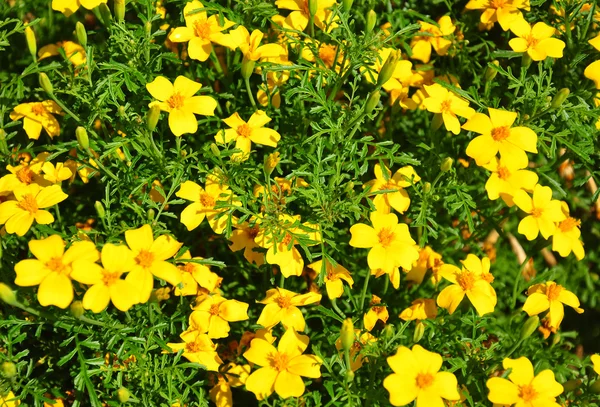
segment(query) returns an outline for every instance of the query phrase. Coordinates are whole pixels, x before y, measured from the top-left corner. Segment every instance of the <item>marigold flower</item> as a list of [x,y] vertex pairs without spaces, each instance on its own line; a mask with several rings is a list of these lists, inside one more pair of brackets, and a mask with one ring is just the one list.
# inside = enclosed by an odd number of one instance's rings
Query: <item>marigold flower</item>
[[579,315],[585,311],[580,308],[580,302],[576,295],[570,291],[552,281],[549,281],[544,283],[531,286],[528,290],[528,297],[522,309],[530,316],[537,315],[549,309],[548,317],[550,326],[555,328],[559,327],[564,316],[564,308],[563,303],[573,308]]
[[52,9],[63,13],[67,18],[74,13],[82,6],[87,9],[91,10],[97,7],[103,3],[107,3],[107,0],[52,0]]
[[135,264],[125,279],[137,287],[139,294],[138,302],[143,303],[147,302],[151,294],[154,282],[153,275],[175,286],[179,285],[182,281],[182,273],[176,266],[166,260],[174,256],[178,251],[182,245],[169,235],[162,235],[155,239],[153,237],[152,228],[147,224],[137,229],[129,230],[125,232],[125,239],[134,256]]
[[[188,42],[187,52],[190,58],[204,62],[208,59],[213,49],[213,43],[225,46],[233,50],[236,46],[235,39],[230,35],[222,33],[236,24],[222,16],[214,15],[208,17],[204,6],[200,1],[194,0],[186,4],[183,11],[186,26],[175,28],[168,38],[173,43]],[[221,17],[224,25],[221,25]]]
[[411,43],[412,54],[411,58],[419,60],[424,63],[428,63],[431,57],[432,47],[438,55],[442,56],[446,55],[448,50],[452,43],[452,41],[442,37],[452,35],[456,29],[449,16],[443,16],[437,21],[438,25],[435,25],[421,21],[419,23],[421,27],[418,33],[425,33],[429,35],[415,36]]
[[28,259],[18,262],[15,266],[16,277],[15,284],[21,286],[32,286],[39,285],[37,297],[39,302],[42,306],[54,305],[64,310],[72,302],[74,295],[71,279],[72,263],[77,260],[85,259],[91,262],[97,261],[100,256],[93,243],[86,241],[74,242],[65,253],[65,241],[58,235],[53,235],[47,238],[38,240],[33,239],[29,241],[28,246],[35,259]]
[[207,296],[196,305],[190,316],[190,324],[201,332],[206,332],[209,338],[226,338],[229,334],[229,322],[243,321],[248,319],[247,311],[248,304],[235,300],[228,300],[217,294]]
[[372,212],[370,216],[372,227],[361,223],[353,225],[349,230],[352,236],[349,244],[354,247],[363,248],[371,248],[367,259],[370,269],[382,269],[387,271],[400,266],[406,269],[410,269],[414,261],[418,259],[419,253],[415,241],[411,238],[407,224],[399,223],[396,214],[382,214],[378,212]]
[[483,10],[480,20],[483,25],[491,28],[495,22],[498,22],[504,31],[508,31],[512,23],[518,19],[523,18],[520,10],[518,9],[530,10],[529,0],[470,0],[465,7],[468,10]]
[[504,163],[512,168],[525,168],[529,161],[525,151],[537,153],[537,134],[527,127],[511,127],[517,117],[517,113],[488,108],[489,117],[481,113],[474,114],[462,127],[466,130],[481,134],[473,139],[467,147],[466,154],[476,160],[477,165],[483,166],[491,162],[499,151]]
[[392,190],[393,192],[380,193],[374,196],[373,201],[377,212],[385,214],[390,213],[392,207],[400,213],[404,213],[408,208],[410,204],[410,199],[407,192],[403,189],[420,181],[420,177],[416,173],[412,166],[406,166],[399,169],[393,175],[387,167],[376,164],[374,170],[376,179],[366,182],[364,187],[370,187],[370,192],[375,192],[388,190]]
[[537,184],[534,189],[532,198],[525,191],[521,190],[516,191],[513,197],[514,203],[522,210],[529,215],[520,221],[518,228],[518,232],[526,236],[527,240],[533,240],[537,237],[539,233],[546,239],[553,235],[556,229],[556,223],[567,219],[562,211],[560,201],[552,200],[552,188]]
[[[325,275],[324,280],[328,297],[331,299],[339,298],[344,294],[343,280],[352,288],[354,282],[349,271],[339,264],[335,265],[325,259]],[[307,266],[318,274],[321,272],[323,265],[323,261],[320,260]]]
[[394,267],[390,269],[383,269],[379,268],[370,270],[371,275],[373,275],[378,278],[384,275],[388,275],[389,280],[392,285],[394,289],[398,289],[400,285],[400,271],[399,267]]
[[443,87],[442,85],[436,83],[432,85],[423,85],[428,95],[423,101],[423,106],[429,111],[437,114],[441,114],[442,119],[446,129],[454,134],[459,134],[460,130],[460,123],[457,116],[463,117],[469,119],[475,114],[475,110],[469,107],[469,102],[459,97],[454,93]]
[[256,338],[251,341],[251,346],[243,355],[248,361],[262,367],[251,374],[246,381],[246,388],[255,394],[259,401],[271,395],[275,391],[281,398],[299,397],[305,392],[305,386],[301,377],[316,378],[321,377],[320,368],[323,360],[314,355],[302,355],[309,343],[309,337],[297,333],[295,329],[289,328],[283,335],[279,341],[277,349],[264,339]]
[[42,47],[38,52],[38,60],[40,60],[51,57],[61,55],[59,50],[62,49],[68,61],[72,63],[76,67],[78,67],[85,64],[87,60],[85,49],[80,45],[71,41],[62,41],[55,44],[50,44]]
[[268,329],[272,328],[280,322],[287,329],[293,328],[297,331],[303,331],[305,328],[305,321],[302,313],[297,307],[320,302],[322,295],[311,292],[304,294],[300,294],[281,288],[275,288],[267,291],[265,299],[258,303],[266,304],[259,317],[256,323]]
[[54,222],[54,218],[52,214],[44,209],[55,205],[65,200],[68,196],[64,193],[59,185],[55,185],[43,188],[36,184],[32,184],[27,186],[17,188],[13,192],[16,200],[7,201],[0,204],[0,224],[5,224],[6,232],[16,234],[21,237],[29,230],[34,220],[39,224],[50,224]]
[[251,34],[242,24],[235,29],[229,32],[236,45],[241,51],[244,56],[244,59],[251,61],[258,61],[267,58],[286,58],[288,54],[287,49],[280,45],[281,44],[272,43],[261,45],[260,44],[264,37],[264,33],[259,30],[254,30]]
[[272,120],[261,110],[257,110],[246,123],[236,112],[228,118],[222,120],[231,128],[220,131],[215,137],[216,143],[226,144],[235,141],[235,148],[241,150],[241,153],[234,153],[230,159],[243,161],[248,159],[251,149],[251,142],[277,148],[277,144],[281,137],[277,131],[263,127]]
[[[362,349],[379,340],[369,332],[365,332],[361,334],[361,329],[354,329],[354,341],[349,351],[350,355],[350,369],[354,372],[362,366],[364,362],[368,362],[368,358],[363,356],[361,353]],[[342,346],[341,337],[336,340],[335,346],[338,351],[342,351]]]
[[517,190],[523,190],[531,192],[537,184],[539,179],[537,174],[531,171],[525,170],[526,166],[515,165],[514,161],[494,158],[488,163],[482,167],[492,172],[485,186],[489,200],[495,200],[501,197],[508,206],[514,206],[513,197]]
[[44,173],[43,178],[47,181],[53,184],[58,184],[65,180],[71,178],[73,174],[71,170],[62,163],[57,163],[56,166],[50,162],[44,162],[42,168],[42,172]]
[[[310,0],[276,0],[275,5],[280,9],[293,10],[285,19],[292,29],[296,29],[302,32],[307,26],[310,19],[309,2]],[[336,4],[336,0],[311,0],[316,2],[316,12],[313,17],[314,24],[323,30],[333,27],[332,11],[330,9]]]
[[231,407],[234,405],[232,396],[231,387],[239,387],[245,384],[248,377],[250,375],[251,369],[250,365],[237,365],[233,363],[229,363],[218,375],[217,383],[210,389],[209,394],[211,400],[215,403],[217,407]]
[[204,366],[209,371],[218,371],[220,366],[223,362],[216,352],[217,345],[212,342],[208,335],[197,330],[193,329],[189,329],[180,335],[180,336],[184,343],[168,343],[167,345],[173,352],[177,352],[183,350],[182,356],[191,362],[198,363]]
[[449,314],[453,313],[466,295],[480,316],[493,312],[497,301],[497,295],[491,284],[493,277],[489,272],[490,266],[489,258],[484,257],[480,260],[476,255],[469,254],[466,259],[461,261],[463,267],[460,269],[454,265],[446,264],[440,267],[440,275],[453,284],[441,290],[437,298],[437,305],[448,310]]
[[600,375],[600,354],[595,354],[591,356],[591,359],[593,366],[594,371],[599,375]]
[[419,345],[413,345],[412,350],[403,346],[398,348],[396,354],[387,358],[388,363],[394,372],[383,380],[384,387],[390,392],[390,403],[395,406],[404,406],[416,400],[417,407],[443,406],[443,400],[461,400],[457,389],[458,385],[455,375],[449,372],[440,372],[443,360],[439,354],[428,351]]
[[120,278],[123,274],[132,270],[135,266],[133,254],[126,246],[107,243],[102,249],[101,256],[101,266],[90,259],[78,259],[73,262],[71,278],[81,283],[91,285],[87,290],[83,298],[83,307],[97,313],[104,311],[111,301],[115,307],[121,311],[125,312],[138,302],[138,286],[144,282],[140,280],[127,280]]
[[563,386],[556,382],[553,372],[548,369],[541,372],[535,377],[533,366],[527,358],[522,357],[518,359],[504,359],[503,364],[504,369],[511,369],[511,373],[507,376],[509,380],[498,377],[493,377],[488,380],[486,384],[489,390],[488,398],[491,402],[503,405],[510,406],[515,405],[519,407],[524,406],[560,407],[555,398],[563,392]]
[[173,84],[166,77],[158,76],[151,82],[145,85],[148,91],[158,102],[153,102],[149,105],[155,105],[159,106],[161,110],[169,113],[169,127],[175,136],[180,136],[187,133],[196,133],[198,126],[195,114],[207,116],[213,116],[217,105],[216,100],[209,96],[193,96],[201,89],[202,85],[183,76],[178,76]]
[[254,250],[260,246],[254,241],[260,230],[260,219],[253,219],[254,223],[251,227],[251,223],[245,222],[234,224],[234,229],[229,239],[230,243],[229,248],[234,252],[244,249],[244,257],[246,260],[259,266],[263,265],[265,260],[265,254]]
[[[175,286],[175,295],[182,296],[196,295],[200,286],[212,293],[219,286],[221,279],[217,274],[211,271],[209,266],[191,261],[186,261],[181,265],[177,266],[182,274],[182,281],[183,287]],[[177,260],[181,262],[181,260],[203,260],[202,257],[192,257],[189,250],[177,259]]]
[[5,407],[17,407],[21,404],[20,401],[11,390],[5,395],[0,395],[0,406]]
[[594,82],[596,89],[600,89],[600,60],[594,62],[587,66],[584,72],[584,76]]
[[23,127],[29,139],[38,140],[43,128],[51,138],[60,135],[60,127],[58,121],[53,115],[57,114],[60,115],[64,114],[61,108],[53,100],[47,100],[42,102],[38,102],[24,103],[20,104],[14,108],[10,115],[11,120],[15,121],[23,118]]
[[370,331],[374,328],[377,321],[381,320],[385,324],[389,318],[389,313],[386,306],[381,304],[381,298],[375,295],[373,295],[370,303],[370,307],[367,313],[364,314],[363,319],[363,323],[366,330]]
[[439,269],[444,263],[440,254],[435,252],[431,247],[427,246],[419,250],[419,257],[413,264],[406,277],[407,281],[412,281],[417,284],[421,284],[428,270],[431,269],[433,273],[431,279],[434,284],[436,284],[440,282]]
[[414,301],[413,301],[411,306],[402,311],[399,317],[405,321],[420,320],[429,319],[433,319],[437,317],[437,306],[435,300],[431,299],[426,299],[420,298]]
[[561,257],[567,257],[572,252],[578,260],[584,259],[585,253],[583,245],[580,239],[581,233],[580,228],[581,221],[569,216],[569,210],[568,206],[564,201],[561,204],[562,211],[566,218],[559,223],[558,223],[552,238],[552,250],[558,252]]
[[14,189],[32,184],[37,184],[41,187],[45,187],[52,184],[42,176],[42,170],[47,158],[50,154],[45,152],[39,154],[32,160],[28,162],[22,161],[18,166],[7,165],[6,168],[10,173],[0,178],[0,196],[10,195]]
[[556,30],[542,22],[538,22],[532,27],[524,18],[517,19],[510,25],[510,29],[518,38],[514,38],[509,41],[509,45],[515,52],[526,53],[535,61],[540,61],[544,60],[548,57],[557,58],[562,58],[565,45],[563,41],[552,37]]

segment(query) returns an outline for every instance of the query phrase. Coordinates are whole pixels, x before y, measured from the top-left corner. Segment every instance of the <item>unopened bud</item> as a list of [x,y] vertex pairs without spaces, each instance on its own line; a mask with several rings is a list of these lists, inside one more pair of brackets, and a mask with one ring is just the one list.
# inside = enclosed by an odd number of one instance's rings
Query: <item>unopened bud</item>
[[552,109],[556,109],[562,105],[565,100],[566,100],[570,93],[570,90],[567,88],[562,88],[554,97],[551,102],[551,107]]
[[400,54],[400,52],[396,51],[391,51],[381,69],[378,78],[376,86],[379,87],[383,86],[386,82],[392,78],[398,62]]
[[76,137],[79,146],[83,151],[87,151],[89,148],[89,138],[86,129],[81,126],[77,126],[75,133]]
[[7,285],[3,283],[0,283],[0,300],[10,305],[14,305],[18,303],[17,302],[16,296],[13,290]]
[[451,170],[453,165],[453,159],[449,157],[447,157],[443,159],[441,164],[440,166],[440,170],[443,172],[447,172]]
[[215,143],[211,143],[210,145],[210,149],[213,154],[217,157],[220,157],[220,151]]
[[116,21],[120,23],[124,21],[125,13],[125,0],[114,0],[114,9],[115,17]]
[[380,98],[381,95],[379,90],[374,90],[369,96],[367,102],[365,106],[365,114],[370,114],[377,106],[379,102]]
[[388,324],[383,328],[382,333],[382,337],[383,337],[385,341],[391,341],[394,336],[394,328],[393,324]]
[[150,108],[150,109],[147,115],[146,120],[146,126],[148,130],[148,131],[153,132],[156,127],[157,124],[160,117],[160,113],[161,111],[159,105],[155,105]]
[[522,57],[522,67],[527,69],[531,64],[532,60],[528,53],[524,53]]
[[152,24],[149,20],[145,25],[144,27],[146,36],[149,37],[151,36],[152,30]]
[[580,379],[573,379],[564,383],[563,385],[565,392],[573,391],[574,390],[578,388],[579,388],[582,383],[582,380]]
[[274,169],[278,164],[280,160],[280,154],[279,152],[276,152],[269,154],[266,159],[263,167],[266,174],[269,175],[273,172]]
[[353,381],[355,377],[355,374],[353,370],[348,369],[345,374],[345,378],[347,382],[351,382]]
[[0,370],[5,378],[10,379],[16,376],[17,372],[16,366],[14,363],[6,361],[1,364],[0,369]]
[[244,57],[241,68],[241,73],[242,77],[246,80],[250,78],[254,71],[255,65],[255,61],[253,61],[249,59]]
[[441,126],[443,123],[443,117],[441,113],[435,113],[432,120],[431,125],[431,130],[434,131],[438,130]]
[[95,201],[94,206],[95,209],[99,218],[102,219],[106,216],[105,208],[104,207],[100,201]]
[[82,23],[78,21],[76,24],[76,34],[79,44],[84,48],[88,47],[87,46],[87,33],[85,27]]
[[83,305],[81,301],[78,300],[71,303],[70,308],[70,312],[72,316],[78,319],[83,316],[83,315],[85,311]]
[[559,344],[561,339],[561,337],[560,333],[555,333],[553,336],[551,346],[555,346]]
[[340,332],[340,337],[343,351],[349,351],[352,347],[355,340],[355,336],[353,323],[351,319],[349,317],[343,321],[342,326]]
[[423,192],[427,194],[428,193],[431,191],[431,183],[429,182],[425,182],[423,186]]
[[43,72],[39,74],[39,83],[42,88],[48,95],[52,95],[53,93],[53,87],[48,77],[45,72],[44,74]]
[[423,322],[419,321],[418,321],[416,325],[415,330],[413,336],[413,340],[416,344],[417,343],[423,338],[425,330],[425,326]]
[[30,53],[35,61],[37,60],[37,43],[34,31],[32,29],[29,25],[25,29],[25,33],[27,45]]
[[343,9],[346,13],[350,12],[351,9],[353,4],[353,0],[342,0]]
[[310,16],[314,17],[316,14],[318,10],[318,1],[320,0],[308,0],[308,10],[310,14]]
[[124,118],[126,113],[126,110],[124,106],[120,105],[118,109],[118,113],[121,118]]
[[[485,82],[491,82],[496,76],[498,72],[498,70],[488,65],[488,66],[485,71],[484,78]],[[496,66],[499,66],[499,61],[495,60],[491,62],[493,63],[492,64]]]
[[122,403],[126,403],[130,398],[130,394],[129,390],[123,387],[121,387],[116,392],[118,400]]
[[105,26],[109,26],[112,22],[112,16],[111,12],[106,3],[101,3],[98,7],[103,22]]
[[153,221],[155,217],[156,213],[154,209],[150,208],[147,212],[147,218],[149,221]]
[[523,340],[528,338],[535,332],[539,325],[540,320],[538,316],[536,315],[528,318],[528,319],[524,324],[521,330],[520,335],[520,339]]
[[370,34],[373,30],[376,24],[377,16],[377,15],[374,10],[370,10],[367,14],[366,23],[365,34]]
[[591,392],[596,394],[600,394],[600,379],[598,380],[596,380],[590,387]]

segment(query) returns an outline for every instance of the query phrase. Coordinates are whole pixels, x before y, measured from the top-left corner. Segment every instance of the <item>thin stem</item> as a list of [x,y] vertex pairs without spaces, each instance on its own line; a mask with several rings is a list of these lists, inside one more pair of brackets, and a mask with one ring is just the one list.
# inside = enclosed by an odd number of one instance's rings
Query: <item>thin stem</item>
[[364,302],[366,295],[366,293],[368,288],[369,280],[371,275],[370,271],[368,271],[364,281],[364,283],[361,295],[360,304],[360,308],[359,310],[361,313],[364,308]]
[[252,105],[255,110],[257,109],[257,106],[253,95],[249,81],[249,78],[246,78],[245,81],[246,88],[248,95],[249,98]]
[[100,162],[100,160],[95,158],[91,152],[91,151],[88,147],[86,150],[90,159],[94,161],[100,170],[104,171],[109,177],[116,181],[119,181],[118,177],[108,169]]
[[219,59],[214,50],[214,47],[211,52],[211,58],[213,61],[213,63],[218,74],[222,77],[224,77],[224,72]]
[[335,298],[331,300],[332,305],[334,309],[342,318],[346,318],[346,316],[345,314],[338,306]]

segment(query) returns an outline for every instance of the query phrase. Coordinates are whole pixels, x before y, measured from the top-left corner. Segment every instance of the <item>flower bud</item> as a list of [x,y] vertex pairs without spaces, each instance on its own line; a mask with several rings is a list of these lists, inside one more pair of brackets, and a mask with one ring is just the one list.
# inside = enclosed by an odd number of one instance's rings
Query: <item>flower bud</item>
[[106,216],[106,214],[105,209],[100,201],[95,201],[94,206],[95,209],[99,218],[102,219]]
[[429,182],[425,182],[423,186],[423,192],[427,194],[428,193],[431,191],[431,183]]
[[353,0],[342,0],[343,9],[346,13],[350,12],[351,9],[353,4]]
[[39,74],[39,83],[42,88],[48,95],[52,95],[53,93],[53,87],[48,77],[45,72],[44,74],[43,72]]
[[242,77],[246,80],[250,78],[254,71],[255,65],[255,61],[253,61],[244,57],[243,62],[242,60],[241,73]]
[[389,342],[394,336],[394,328],[393,324],[386,324],[382,331],[382,336],[384,339],[384,340]]
[[7,285],[3,283],[0,283],[0,300],[10,305],[14,305],[18,303],[17,302],[16,296],[13,290]]
[[276,152],[269,154],[266,159],[263,167],[266,174],[269,175],[271,174],[280,161],[280,154],[279,152]]
[[563,89],[559,90],[552,100],[551,103],[551,107],[552,109],[556,109],[562,105],[565,100],[566,100],[570,93],[570,90],[567,88],[561,88]]
[[431,130],[434,131],[438,130],[441,126],[443,123],[443,117],[441,113],[435,113],[432,120],[431,125]]
[[156,213],[154,209],[153,208],[149,208],[147,212],[147,218],[149,221],[153,221],[155,217]]
[[370,114],[377,106],[379,102],[380,98],[381,95],[379,90],[376,90],[372,91],[368,98],[367,102],[365,106],[365,114]]
[[579,388],[582,383],[582,380],[580,379],[573,379],[564,383],[563,385],[565,392],[569,392]]
[[523,340],[528,338],[536,331],[537,327],[538,329],[540,318],[536,315],[528,318],[528,319],[524,324],[521,330],[520,335],[520,339]]
[[152,24],[149,20],[145,25],[144,27],[145,31],[145,35],[148,37],[150,37],[152,32]]
[[102,21],[105,26],[109,26],[112,22],[112,16],[111,12],[106,3],[102,3],[98,6]]
[[393,75],[397,65],[400,56],[400,52],[396,51],[392,51],[388,56],[379,73],[376,86],[379,88],[389,80],[390,80]]
[[453,165],[453,159],[449,157],[447,157],[443,159],[441,164],[440,166],[440,170],[443,172],[447,172],[451,170]]
[[121,387],[116,392],[118,400],[122,403],[126,403],[130,398],[130,394],[129,390],[123,387]]
[[[486,69],[484,74],[484,78],[485,82],[491,82],[496,76],[498,72],[499,71],[495,69],[490,66],[489,65]],[[492,64],[496,66],[499,66],[499,61],[495,60],[491,62],[493,63]]]
[[349,369],[350,370],[347,370],[345,374],[345,378],[347,382],[352,382],[354,380],[355,376],[355,372]]
[[215,143],[211,143],[210,145],[210,149],[213,154],[217,157],[220,157],[220,151]]
[[308,10],[310,14],[311,17],[314,17],[316,14],[318,10],[318,1],[320,0],[308,0]]
[[590,387],[591,392],[595,394],[600,394],[600,379],[598,380],[596,380]]
[[78,21],[76,24],[76,34],[79,44],[84,48],[88,47],[87,46],[87,33],[85,27],[82,23]]
[[352,347],[355,340],[355,336],[353,323],[351,319],[349,317],[343,321],[342,326],[340,332],[340,337],[343,351],[349,351]]
[[89,148],[89,138],[86,129],[81,126],[77,126],[75,133],[76,137],[79,146],[83,151],[87,151]]
[[114,10],[116,21],[120,23],[124,21],[125,13],[125,0],[114,0]]
[[85,311],[83,305],[81,301],[78,300],[73,302],[70,306],[70,312],[72,316],[78,319],[83,316],[83,315]]
[[6,361],[1,364],[0,369],[0,370],[5,378],[10,379],[16,376],[17,372],[16,366],[13,362]]
[[161,111],[159,106],[157,105],[153,105],[150,109],[147,115],[146,120],[146,126],[149,132],[153,132],[155,129],[159,119]]
[[37,60],[37,43],[34,31],[33,31],[29,25],[25,29],[25,33],[27,45],[30,53],[35,61]]
[[561,337],[560,333],[555,333],[553,336],[551,346],[555,346],[560,343]]
[[532,60],[528,53],[524,53],[522,57],[522,68],[523,68],[527,69],[530,65],[532,61]]
[[413,340],[416,344],[417,343],[423,338],[425,330],[425,326],[423,322],[419,321],[418,321],[415,327],[415,330],[413,336]]
[[373,11],[375,10],[370,10],[367,14],[365,32],[366,35],[370,34],[373,30],[375,26],[377,18],[377,14]]

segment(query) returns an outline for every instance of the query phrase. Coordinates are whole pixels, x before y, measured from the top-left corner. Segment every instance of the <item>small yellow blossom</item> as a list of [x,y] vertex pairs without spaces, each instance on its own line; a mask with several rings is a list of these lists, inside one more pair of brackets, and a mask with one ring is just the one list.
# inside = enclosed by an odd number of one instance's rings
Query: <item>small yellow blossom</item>
[[[310,0],[276,0],[275,5],[280,9],[293,10],[287,17],[286,20],[291,27],[290,28],[302,31],[306,28],[310,20],[309,3]],[[336,4],[335,0],[311,0],[316,2],[316,12],[313,18],[314,24],[323,30],[329,28],[333,28],[333,14],[331,8]]]
[[459,134],[460,130],[460,123],[457,116],[463,117],[469,119],[475,114],[475,110],[469,107],[469,102],[461,98],[438,83],[431,85],[423,85],[428,95],[423,101],[423,105],[429,112],[440,114],[446,129],[454,134]]
[[600,60],[594,62],[587,66],[584,72],[584,76],[594,82],[596,89],[600,89]]
[[[343,282],[344,281],[352,288],[354,282],[348,270],[339,264],[335,266],[325,259],[325,275],[324,280],[328,296],[330,299],[339,298],[342,296],[344,291]],[[307,266],[319,274],[323,266],[323,261],[320,260]]]
[[593,364],[593,368],[595,372],[599,375],[600,375],[600,354],[595,354],[591,356],[591,360]]
[[231,387],[239,387],[245,384],[248,377],[250,375],[251,369],[250,365],[237,365],[233,363],[230,363],[222,369],[218,375],[217,383],[210,389],[209,394],[210,397],[217,407],[230,407],[234,406]]
[[[369,332],[365,332],[361,334],[361,330],[355,328],[354,333],[355,340],[349,352],[350,354],[350,368],[353,372],[357,370],[363,366],[363,362],[368,362],[368,358],[364,357],[361,353],[362,349],[377,341],[377,338],[370,333]],[[335,346],[338,351],[342,351],[342,346],[341,337],[336,340]],[[343,357],[342,355],[339,356]]]
[[561,206],[563,213],[567,218],[558,223],[552,238],[552,250],[558,252],[561,257],[567,257],[572,251],[578,261],[579,260],[583,259],[585,255],[584,247],[580,239],[581,233],[580,228],[581,221],[569,216],[569,210],[568,206],[565,202],[561,202]]
[[281,288],[275,288],[267,291],[265,299],[258,303],[266,304],[259,317],[257,323],[269,329],[281,322],[283,326],[287,329],[293,328],[297,331],[303,331],[306,324],[302,313],[298,307],[319,302],[323,296],[312,292],[304,294],[300,294]]
[[21,405],[20,400],[16,398],[15,394],[11,391],[10,391],[6,394],[0,394],[0,406],[3,407],[17,407]]
[[85,64],[87,60],[86,52],[82,46],[72,41],[63,41],[55,44],[50,44],[42,47],[38,52],[38,60],[40,60],[51,57],[61,55],[59,51],[61,48],[68,61],[72,63],[75,67],[79,67]]
[[544,60],[548,57],[557,58],[562,58],[565,45],[563,41],[552,37],[555,33],[555,29],[542,22],[538,22],[532,27],[525,19],[521,18],[514,21],[510,26],[510,30],[519,38],[510,39],[509,44],[513,51],[521,53],[526,53],[535,61],[540,61]]
[[480,19],[483,26],[491,28],[497,21],[505,32],[510,29],[512,23],[518,19],[523,18],[520,9],[529,11],[530,9],[529,0],[470,0],[465,7],[468,10],[483,10]]
[[514,203],[512,198],[517,190],[523,190],[532,192],[539,179],[537,174],[531,171],[525,170],[526,166],[516,165],[514,161],[495,158],[483,167],[492,172],[485,186],[489,200],[495,200],[501,197],[508,206],[513,206]]
[[381,304],[381,300],[377,295],[373,295],[370,303],[370,307],[367,313],[364,314],[363,319],[363,323],[366,330],[370,331],[374,328],[377,321],[381,320],[385,324],[389,318],[389,313],[386,306]]
[[204,366],[207,371],[218,371],[220,366],[223,362],[218,355],[216,351],[217,345],[212,342],[208,335],[197,330],[193,329],[189,329],[180,335],[180,336],[184,343],[168,343],[167,345],[173,352],[177,352],[183,349],[183,356],[191,362],[198,363]]
[[190,316],[190,324],[203,333],[207,333],[209,338],[226,338],[229,334],[229,322],[243,321],[248,319],[247,311],[248,304],[234,300],[228,300],[217,294],[204,297],[193,309],[194,309]]
[[[197,295],[200,286],[206,289],[210,292],[214,292],[220,283],[221,279],[218,275],[210,270],[209,266],[191,261],[183,261],[183,265],[179,265],[178,267],[182,274],[182,287],[176,286],[175,289],[175,295],[180,296]],[[185,260],[203,260],[202,257],[192,257],[189,251],[186,251],[183,255],[178,258],[178,261]]]
[[52,0],[52,9],[63,13],[67,18],[74,13],[82,6],[86,9],[91,10],[97,7],[101,4],[106,4],[108,0]]
[[436,25],[420,21],[419,23],[421,27],[418,33],[425,33],[428,35],[418,35],[414,37],[411,43],[412,54],[411,58],[419,60],[427,64],[431,59],[432,47],[438,55],[443,56],[447,54],[448,50],[453,42],[443,37],[453,34],[456,29],[449,16],[442,16],[438,21]]
[[552,281],[531,286],[528,290],[528,297],[522,309],[530,316],[537,315],[549,309],[548,318],[549,316],[549,326],[555,328],[559,327],[564,316],[564,308],[563,303],[573,308],[579,315],[585,311],[580,308],[580,302],[576,295],[570,291]]
[[263,127],[272,120],[261,110],[257,110],[246,123],[236,112],[228,118],[222,120],[231,128],[220,131],[215,137],[216,143],[226,144],[235,141],[235,148],[241,150],[241,153],[235,153],[230,157],[234,160],[248,160],[251,149],[251,143],[266,145],[272,147],[277,147],[277,144],[281,137],[277,131]]
[[432,270],[432,275],[431,279],[434,284],[438,284],[441,278],[439,274],[440,267],[444,264],[441,254],[435,252],[431,247],[427,246],[419,250],[419,257],[413,264],[406,277],[407,281],[412,281],[417,284],[421,284],[428,270]]
[[42,166],[43,178],[47,181],[53,184],[58,184],[65,180],[71,178],[73,174],[71,170],[62,163],[57,163],[56,166],[50,162],[46,161]]
[[10,115],[11,120],[15,121],[23,118],[23,127],[29,139],[39,140],[40,135],[43,128],[51,138],[60,135],[60,127],[58,121],[53,115],[63,115],[62,109],[52,100],[47,100],[42,102],[23,103],[14,108]]
[[412,305],[401,312],[402,313],[398,316],[402,319],[406,321],[418,320],[431,319],[435,319],[437,315],[437,306],[435,300],[431,299],[425,299],[421,298],[412,302]]
[[526,236],[527,240],[534,240],[540,233],[546,240],[555,233],[557,223],[567,219],[562,211],[560,201],[552,200],[552,188],[537,184],[534,189],[532,198],[523,190],[517,190],[512,198],[515,204],[528,215],[520,221],[518,228],[518,232]]
[[242,24],[235,29],[229,32],[244,56],[244,59],[250,61],[257,61],[269,58],[287,58],[287,49],[280,44],[272,43],[261,45],[260,44],[264,37],[264,33],[259,30],[254,30],[251,34]]
[[385,214],[390,213],[392,207],[400,213],[404,213],[408,208],[410,204],[410,198],[404,188],[411,186],[420,181],[420,177],[416,173],[412,166],[406,166],[399,169],[393,175],[387,167],[376,164],[374,170],[376,179],[367,182],[364,187],[370,187],[370,192],[375,193],[381,191],[389,191],[391,192],[378,193],[372,198],[377,212]]
[[245,222],[234,224],[234,230],[229,238],[230,244],[229,246],[232,251],[239,251],[244,249],[244,257],[246,260],[259,266],[263,265],[265,260],[265,254],[254,250],[255,248],[259,248],[259,245],[254,241],[260,230],[259,221],[257,218],[252,226],[249,222]]
[[10,173],[0,178],[0,196],[10,195],[14,189],[32,184],[37,184],[41,187],[45,187],[51,185],[49,181],[45,179],[42,174],[42,170],[47,158],[50,154],[46,152],[37,155],[35,158],[28,162],[22,161],[17,166],[7,165],[6,168]]

